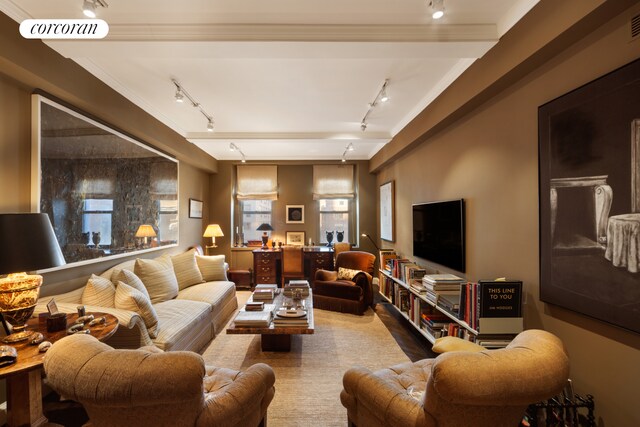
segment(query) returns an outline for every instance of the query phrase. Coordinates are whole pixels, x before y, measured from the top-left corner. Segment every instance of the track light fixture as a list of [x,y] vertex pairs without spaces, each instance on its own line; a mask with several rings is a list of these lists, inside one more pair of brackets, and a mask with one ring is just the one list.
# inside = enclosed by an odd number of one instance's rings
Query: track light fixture
[[444,15],[444,0],[431,0],[430,5],[432,9],[432,18],[435,19],[439,19],[443,17]]
[[229,147],[231,151],[237,151],[240,153],[241,157],[241,161],[242,163],[246,163],[246,159],[244,154],[238,146],[233,143],[230,143]]
[[354,151],[354,148],[353,143],[349,143],[345,148],[345,152],[344,150],[342,157],[342,160],[341,160],[343,163],[346,162],[346,154],[350,151]]
[[98,7],[103,7],[107,9],[108,5],[105,0],[83,0],[83,4],[82,9],[84,15],[90,18],[96,18],[96,11]]
[[189,100],[192,106],[199,109],[200,113],[207,119],[207,131],[213,132],[214,128],[214,122],[213,117],[206,112],[200,103],[197,102],[184,88],[176,79],[171,79],[176,88],[175,99],[177,103],[183,103],[185,97]]
[[361,122],[360,126],[362,131],[365,131],[368,125],[367,121],[368,117],[371,112],[373,108],[377,106],[380,101],[384,103],[388,101],[389,97],[386,91],[387,86],[390,79],[385,79],[385,80],[380,90],[374,99],[369,105],[369,107]]

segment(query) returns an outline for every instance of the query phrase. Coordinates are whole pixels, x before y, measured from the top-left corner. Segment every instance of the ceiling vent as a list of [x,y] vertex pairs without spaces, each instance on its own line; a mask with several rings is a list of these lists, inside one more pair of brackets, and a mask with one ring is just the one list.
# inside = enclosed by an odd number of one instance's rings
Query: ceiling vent
[[640,37],[640,14],[638,14],[631,18],[631,23],[630,27],[631,29],[631,39],[633,40],[639,37]]

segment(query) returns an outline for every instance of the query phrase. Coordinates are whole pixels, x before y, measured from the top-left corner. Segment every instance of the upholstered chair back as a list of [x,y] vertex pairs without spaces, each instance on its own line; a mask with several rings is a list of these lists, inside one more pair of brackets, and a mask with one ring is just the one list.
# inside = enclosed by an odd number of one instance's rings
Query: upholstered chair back
[[336,272],[339,267],[363,271],[368,273],[373,276],[374,270],[375,256],[371,253],[360,251],[346,251],[338,254],[336,258]]
[[136,350],[126,350],[114,349],[89,335],[75,334],[64,338],[56,342],[45,355],[44,367],[48,383],[59,394],[82,404],[87,412],[92,427],[108,426],[117,427],[226,425],[231,426],[257,426],[266,415],[267,408],[274,395],[274,373],[268,365],[260,364],[253,365],[243,372],[222,368],[206,367],[202,357],[197,353],[185,351],[164,352],[154,347],[146,347]]
[[563,390],[569,376],[569,359],[559,338],[548,332],[540,330],[526,330],[518,335],[505,349],[475,352],[467,351],[453,351],[442,354],[434,359],[425,359],[393,366],[373,373],[364,367],[352,368],[346,372],[343,379],[344,388],[340,400],[347,409],[350,422],[358,426],[379,427],[413,426],[418,427],[511,427],[519,425],[528,405],[555,396]]

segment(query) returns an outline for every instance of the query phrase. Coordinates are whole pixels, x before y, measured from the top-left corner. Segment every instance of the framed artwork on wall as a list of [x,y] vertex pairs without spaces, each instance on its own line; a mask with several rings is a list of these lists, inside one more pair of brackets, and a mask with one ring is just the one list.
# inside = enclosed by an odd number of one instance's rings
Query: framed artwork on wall
[[540,270],[540,297],[542,301],[566,308],[632,331],[640,333],[638,318],[640,309],[640,178],[640,60],[637,60],[539,107]]
[[304,245],[305,237],[305,232],[303,231],[287,231],[286,234],[286,245],[292,245],[299,246]]
[[380,238],[383,240],[394,241],[394,181],[390,181],[380,186]]
[[201,219],[203,216],[203,202],[200,200],[190,198],[189,201],[189,218],[194,218]]
[[286,224],[304,224],[304,205],[286,205]]

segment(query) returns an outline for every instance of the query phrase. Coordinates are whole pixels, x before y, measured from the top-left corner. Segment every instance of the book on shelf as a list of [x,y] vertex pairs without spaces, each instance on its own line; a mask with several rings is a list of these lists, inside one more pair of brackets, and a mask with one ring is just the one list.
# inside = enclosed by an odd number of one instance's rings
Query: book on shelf
[[236,327],[268,327],[271,321],[272,316],[272,312],[264,310],[262,311],[239,311],[234,319],[234,323]]
[[478,320],[478,332],[485,334],[509,334],[518,333],[523,330],[522,305],[522,281],[486,281],[482,280],[478,282],[479,291],[478,294],[479,301]]
[[457,316],[459,308],[460,294],[451,295],[439,293],[436,304],[450,313]]

